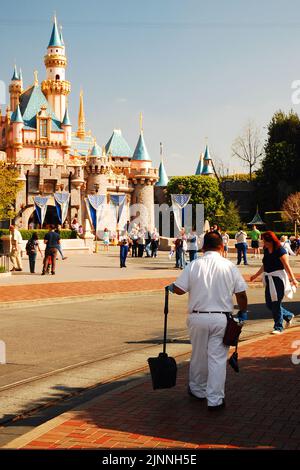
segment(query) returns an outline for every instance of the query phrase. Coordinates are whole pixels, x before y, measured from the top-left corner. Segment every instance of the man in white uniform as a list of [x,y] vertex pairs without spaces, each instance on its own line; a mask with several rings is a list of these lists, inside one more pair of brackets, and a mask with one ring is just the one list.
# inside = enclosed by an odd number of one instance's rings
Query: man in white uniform
[[227,322],[226,312],[231,313],[233,309],[233,297],[234,293],[240,310],[239,315],[242,319],[247,309],[246,284],[238,269],[231,261],[222,257],[223,245],[221,236],[216,231],[205,234],[203,248],[204,256],[189,264],[175,282],[169,287],[170,291],[180,295],[189,292],[189,314],[187,322],[192,346],[192,354],[190,364],[188,393],[199,400],[207,400],[208,409],[212,411],[225,407],[224,395],[228,347],[223,344],[223,339]]

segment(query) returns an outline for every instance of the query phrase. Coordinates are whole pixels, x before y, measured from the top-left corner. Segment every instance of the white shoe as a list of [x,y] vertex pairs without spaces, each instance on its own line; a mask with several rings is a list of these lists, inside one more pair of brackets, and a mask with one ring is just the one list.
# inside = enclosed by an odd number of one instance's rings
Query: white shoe
[[293,321],[294,315],[293,316],[290,320],[285,320],[285,328],[289,328],[291,325]]
[[276,330],[274,329],[271,334],[276,335],[282,334],[282,331],[278,330]]

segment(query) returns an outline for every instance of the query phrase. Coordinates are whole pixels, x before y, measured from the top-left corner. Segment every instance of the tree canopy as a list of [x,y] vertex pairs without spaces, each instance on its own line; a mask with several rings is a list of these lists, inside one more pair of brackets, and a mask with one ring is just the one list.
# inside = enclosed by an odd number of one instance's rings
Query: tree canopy
[[205,176],[195,176],[174,177],[168,182],[167,191],[169,198],[171,194],[191,194],[190,204],[204,204],[205,218],[211,221],[215,221],[215,216],[224,209],[224,199],[217,180],[213,178]]
[[18,177],[19,175],[17,170],[7,167],[4,163],[0,163],[0,220],[4,220],[15,217],[14,205],[17,193],[22,188],[22,182],[18,181]]
[[290,193],[295,192],[300,189],[300,120],[298,115],[292,111],[287,114],[279,110],[272,118],[268,128],[268,138],[265,147],[265,155],[263,159],[261,168],[257,173],[257,181],[259,184],[259,199],[265,210],[279,210],[283,202]]

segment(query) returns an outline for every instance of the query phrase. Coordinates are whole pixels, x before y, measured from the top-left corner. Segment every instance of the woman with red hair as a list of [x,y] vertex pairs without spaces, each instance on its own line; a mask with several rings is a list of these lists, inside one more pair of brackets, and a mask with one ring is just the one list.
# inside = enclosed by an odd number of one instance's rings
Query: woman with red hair
[[274,324],[274,328],[271,334],[280,334],[283,330],[283,319],[286,323],[286,328],[290,326],[294,315],[283,307],[281,303],[284,296],[285,295],[291,299],[298,284],[289,264],[288,257],[286,250],[282,247],[280,242],[274,232],[267,231],[261,235],[264,245],[264,249],[263,264],[257,273],[250,277],[250,281],[252,281],[262,274],[265,287],[265,294],[266,304],[273,314]]

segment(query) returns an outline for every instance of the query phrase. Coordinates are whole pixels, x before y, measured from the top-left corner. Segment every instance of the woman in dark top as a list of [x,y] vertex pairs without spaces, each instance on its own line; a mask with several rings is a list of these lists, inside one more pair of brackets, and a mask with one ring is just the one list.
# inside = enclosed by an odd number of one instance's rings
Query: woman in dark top
[[32,235],[31,239],[27,242],[25,249],[29,259],[30,272],[35,274],[35,264],[37,255],[37,251],[39,251],[42,257],[42,253],[39,246],[38,240],[38,236],[36,232],[35,231]]
[[298,284],[289,264],[288,257],[286,250],[281,246],[280,242],[273,231],[266,231],[261,237],[264,243],[264,249],[263,264],[257,273],[250,277],[250,281],[256,279],[259,275],[263,274],[265,286],[265,294],[266,304],[273,314],[274,324],[273,334],[280,334],[283,330],[283,319],[286,323],[286,327],[290,327],[294,315],[283,307],[281,303],[285,294],[292,298],[292,287],[296,288]]

